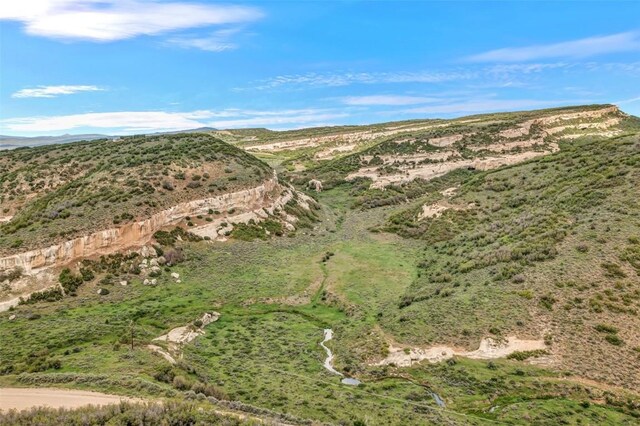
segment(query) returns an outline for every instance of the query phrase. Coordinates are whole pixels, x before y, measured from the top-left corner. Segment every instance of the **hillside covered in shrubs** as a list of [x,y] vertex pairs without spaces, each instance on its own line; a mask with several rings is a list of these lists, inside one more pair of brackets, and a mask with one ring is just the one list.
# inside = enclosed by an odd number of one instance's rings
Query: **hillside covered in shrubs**
[[13,253],[47,245],[143,219],[157,212],[183,202],[210,197],[254,186],[273,176],[268,166],[253,156],[207,134],[190,133],[174,135],[125,137],[117,140],[103,140],[0,151],[0,216],[12,219],[0,225],[0,253]]
[[[399,310],[385,322],[395,335],[416,345],[433,340],[471,347],[483,336],[525,335],[544,338],[564,366],[594,379],[606,377],[620,385],[640,389],[637,366],[640,355],[640,216],[640,135],[629,133],[609,140],[581,140],[563,144],[560,152],[522,164],[477,174],[464,180],[450,197],[434,192],[411,207],[392,214],[383,229],[405,237],[423,240],[426,244],[417,268],[417,277],[397,302]],[[428,217],[424,212],[438,207],[442,209]]]

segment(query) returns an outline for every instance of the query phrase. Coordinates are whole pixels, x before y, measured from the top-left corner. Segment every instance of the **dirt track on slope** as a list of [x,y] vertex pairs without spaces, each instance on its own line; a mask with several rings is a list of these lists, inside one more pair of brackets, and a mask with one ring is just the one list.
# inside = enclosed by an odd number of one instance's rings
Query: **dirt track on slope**
[[121,401],[128,401],[133,402],[138,401],[137,399],[115,395],[104,394],[98,392],[84,391],[68,389],[46,388],[0,388],[0,411],[7,411],[11,409],[23,410],[34,407],[45,406],[53,408],[76,408],[89,405],[105,405],[116,404]]

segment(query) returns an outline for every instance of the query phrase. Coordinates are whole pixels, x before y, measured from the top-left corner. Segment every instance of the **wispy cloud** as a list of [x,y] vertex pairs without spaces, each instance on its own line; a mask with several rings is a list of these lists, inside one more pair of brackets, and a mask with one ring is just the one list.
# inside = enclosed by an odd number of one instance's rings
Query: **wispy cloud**
[[16,92],[11,95],[14,98],[51,98],[63,95],[68,95],[83,92],[101,91],[105,89],[92,85],[58,85],[54,86],[39,86],[35,88],[26,88]]
[[25,117],[0,120],[0,129],[13,133],[21,133],[26,134],[54,132],[72,132],[76,129],[107,129],[110,134],[125,134],[147,132],[184,130],[202,127],[231,128],[236,128],[260,126],[272,128],[288,128],[310,123],[324,122],[347,116],[347,113],[324,109],[302,109],[263,111],[253,110],[227,109],[217,111],[203,110],[184,112],[150,111],[126,111],[35,117]]
[[617,101],[613,102],[614,104],[619,105],[624,105],[636,103],[640,102],[640,96],[632,98],[630,98]]
[[583,58],[612,53],[635,51],[640,50],[640,32],[633,31],[603,36],[598,36],[557,43],[536,45],[521,47],[503,48],[489,51],[468,57],[469,62],[522,62],[553,58]]
[[483,74],[493,75],[534,74],[552,70],[573,68],[579,66],[580,64],[573,62],[574,63],[564,62],[548,62],[546,63],[522,63],[500,64],[491,65],[483,69]]
[[424,71],[418,72],[355,72],[333,73],[312,73],[288,75],[283,75],[263,80],[257,82],[255,86],[248,88],[240,88],[236,90],[261,90],[272,89],[284,86],[331,87],[347,86],[354,84],[373,84],[396,83],[437,83],[474,78],[475,73],[472,71],[454,70],[453,71],[441,72]]
[[126,39],[142,35],[153,36],[174,31],[218,25],[251,22],[261,18],[263,14],[258,8],[246,6],[196,3],[176,1],[172,2],[152,0],[22,0],[18,1],[4,1],[0,10],[0,20],[9,20],[21,22],[28,34],[65,39],[78,39],[103,42]]
[[197,49],[212,52],[221,52],[236,49],[238,46],[236,42],[231,41],[232,36],[240,32],[241,28],[235,28],[231,29],[226,29],[217,31],[205,37],[197,36],[181,36],[170,38],[166,41],[169,44],[188,49]]
[[210,121],[209,125],[218,128],[241,128],[262,126],[274,129],[277,128],[286,128],[299,127],[304,124],[308,125],[311,123],[316,124],[319,122],[325,122],[341,118],[348,117],[349,113],[334,112],[314,113],[304,112],[299,114],[259,116],[249,117],[227,120]]
[[255,81],[244,87],[236,87],[234,91],[290,89],[298,90],[357,85],[398,84],[409,83],[444,84],[454,82],[459,82],[468,86],[481,87],[523,87],[527,85],[527,81],[539,76],[555,72],[614,72],[634,75],[640,73],[640,62],[602,62],[571,60],[559,60],[561,61],[510,63],[480,64],[473,64],[437,70],[376,72],[366,71],[362,72],[304,73],[300,74],[282,75]]
[[392,106],[409,105],[422,104],[432,102],[439,100],[439,98],[414,96],[394,95],[371,95],[367,96],[350,96],[342,98],[342,102],[347,105],[358,106]]
[[572,100],[545,100],[523,99],[475,99],[477,100],[460,101],[424,106],[405,110],[404,113],[415,114],[451,114],[462,115],[472,113],[484,113],[502,111],[507,111],[522,110],[570,105],[577,105],[590,102],[589,100],[580,99]]

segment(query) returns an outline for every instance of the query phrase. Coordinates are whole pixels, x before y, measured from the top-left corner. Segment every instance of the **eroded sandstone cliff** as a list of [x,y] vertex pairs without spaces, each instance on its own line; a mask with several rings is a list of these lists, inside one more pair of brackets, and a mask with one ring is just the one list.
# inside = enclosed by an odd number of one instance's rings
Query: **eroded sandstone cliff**
[[9,270],[20,267],[25,275],[33,275],[44,269],[63,265],[77,259],[108,254],[122,250],[141,246],[150,240],[155,232],[164,227],[174,225],[186,217],[206,214],[208,210],[213,209],[224,213],[222,221],[233,223],[244,220],[248,216],[257,220],[266,216],[265,211],[272,214],[293,197],[293,190],[279,183],[276,176],[255,187],[210,198],[196,200],[179,204],[157,213],[146,219],[114,228],[101,230],[88,235],[69,240],[59,244],[19,253],[0,258],[0,270]]

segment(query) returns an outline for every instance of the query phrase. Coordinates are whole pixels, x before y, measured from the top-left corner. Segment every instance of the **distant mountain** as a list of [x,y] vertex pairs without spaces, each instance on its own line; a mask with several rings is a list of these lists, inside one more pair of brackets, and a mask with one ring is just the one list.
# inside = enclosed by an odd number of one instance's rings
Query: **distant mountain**
[[110,138],[113,136],[98,134],[83,134],[75,135],[65,134],[58,136],[48,136],[26,137],[0,135],[0,149],[14,149],[22,147],[29,147],[53,144],[66,143],[87,140],[92,140]]
[[[99,134],[79,134],[77,135],[66,134],[58,136],[47,136],[27,137],[0,135],[0,150],[21,148],[22,147],[31,147],[54,144],[67,143],[81,141],[85,141],[114,138],[119,136],[114,136]],[[158,132],[146,134],[150,136],[159,135],[167,135],[185,133],[207,133],[219,131],[217,129],[209,127],[202,127],[200,128],[167,132]]]

